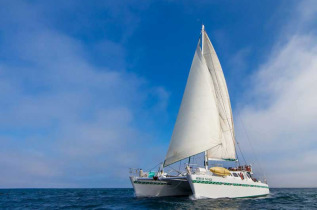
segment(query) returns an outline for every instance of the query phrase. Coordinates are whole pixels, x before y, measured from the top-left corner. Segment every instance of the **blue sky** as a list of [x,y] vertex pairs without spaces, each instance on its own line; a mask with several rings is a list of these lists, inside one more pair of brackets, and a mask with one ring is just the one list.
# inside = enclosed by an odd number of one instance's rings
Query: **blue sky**
[[317,46],[316,27],[317,5],[312,1],[159,1],[61,1],[0,1],[0,188],[15,187],[130,187],[128,176],[128,167],[150,168],[164,159],[201,28],[202,22],[216,49],[226,77],[231,98],[238,140],[251,164],[255,160],[242,127],[242,120],[271,185],[277,187],[316,187],[317,150],[315,136],[315,126],[317,122],[317,98],[315,92],[317,85]]

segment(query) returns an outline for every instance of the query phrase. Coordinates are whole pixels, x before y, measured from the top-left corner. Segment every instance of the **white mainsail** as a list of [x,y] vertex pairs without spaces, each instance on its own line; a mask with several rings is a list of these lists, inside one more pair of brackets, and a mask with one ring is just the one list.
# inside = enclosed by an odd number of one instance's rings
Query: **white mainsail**
[[172,164],[178,161],[197,154],[203,152],[207,151],[207,155],[209,159],[235,159],[235,146],[232,114],[229,95],[227,87],[220,63],[213,47],[206,33],[202,29],[202,41],[203,53],[198,44],[193,60],[182,101],[173,132],[168,151],[165,159],[164,166]]

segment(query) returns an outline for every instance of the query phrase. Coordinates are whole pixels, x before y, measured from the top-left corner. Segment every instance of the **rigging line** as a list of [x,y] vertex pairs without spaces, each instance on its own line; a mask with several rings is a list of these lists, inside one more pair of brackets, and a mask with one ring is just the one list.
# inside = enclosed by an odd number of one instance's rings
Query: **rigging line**
[[151,171],[159,165],[163,163],[164,162],[161,162],[159,163],[149,170],[147,171]]
[[238,148],[245,163],[247,166],[247,163],[245,159],[239,144],[239,142],[237,142]]
[[177,170],[170,166],[167,167],[169,167],[173,170],[179,173],[180,175],[182,172]]
[[245,133],[248,141],[251,147],[251,149],[257,162],[259,163],[259,167],[262,174],[263,172],[263,176],[266,177],[260,160],[256,154],[256,152],[253,146],[252,141],[250,141],[250,138],[247,131],[246,130],[244,123],[241,117],[238,114],[238,119],[240,120],[243,130]]
[[238,153],[236,153],[237,157],[238,162],[237,160],[236,163],[235,165],[238,166],[239,160]]

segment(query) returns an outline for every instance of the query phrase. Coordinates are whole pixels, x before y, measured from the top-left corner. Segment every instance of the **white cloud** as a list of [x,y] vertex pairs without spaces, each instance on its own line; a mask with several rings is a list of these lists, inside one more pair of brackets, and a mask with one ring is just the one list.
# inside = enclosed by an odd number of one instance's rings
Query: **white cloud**
[[[0,126],[0,169],[0,187],[115,187],[128,185],[128,168],[153,165],[163,156],[158,153],[160,147],[156,141],[158,137],[151,134],[145,127],[138,125],[142,122],[147,122],[154,127],[159,120],[153,121],[150,114],[165,116],[168,97],[168,93],[161,87],[154,87],[147,83],[145,79],[126,71],[95,66],[90,62],[84,47],[81,42],[61,32],[55,30],[43,24],[44,18],[36,8],[30,5],[22,3],[13,8],[18,9],[19,15],[15,18],[15,12],[6,12],[2,10],[5,21],[0,21],[0,26],[6,29],[1,36],[3,43],[1,53],[4,59],[0,60]],[[124,58],[124,51],[120,44],[103,39],[103,47],[108,47],[118,51],[111,54],[112,58],[120,63]],[[14,28],[19,28],[18,32],[9,27],[7,22],[15,23]],[[148,144],[155,147],[148,149]],[[148,160],[143,157],[154,157]]]
[[[250,99],[250,105],[243,107],[240,111],[240,116],[248,127],[248,131],[251,139],[254,145],[264,161],[267,174],[272,186],[283,187],[317,187],[317,179],[311,178],[317,176],[316,158],[317,150],[316,140],[317,108],[317,36],[306,29],[301,28],[297,31],[292,28],[292,35],[281,36],[281,40],[278,40],[270,55],[268,60],[260,66],[259,70],[251,78],[253,83],[247,93]],[[311,12],[314,4],[308,4],[306,3],[298,5],[299,10],[298,19],[294,18],[289,25],[297,25],[298,22],[308,22],[317,17],[316,10],[312,13],[303,16],[307,9]],[[286,34],[290,32],[287,26],[281,33]],[[245,140],[241,139],[242,144],[246,145]]]

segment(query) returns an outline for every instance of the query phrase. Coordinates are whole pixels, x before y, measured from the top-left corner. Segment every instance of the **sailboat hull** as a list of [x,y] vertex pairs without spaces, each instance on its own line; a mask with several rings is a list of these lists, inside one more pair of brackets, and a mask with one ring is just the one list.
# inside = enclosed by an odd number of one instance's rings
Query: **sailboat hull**
[[153,180],[153,178],[142,178],[138,177],[130,176],[130,180],[133,186],[136,198],[137,197],[154,197],[175,196],[187,196],[192,195],[191,187],[190,186],[188,182],[186,177],[173,177],[161,178],[158,180]]
[[237,198],[254,197],[265,196],[269,194],[269,189],[268,185],[260,182],[255,182],[250,179],[241,180],[240,178],[224,177],[219,176],[201,175],[187,175],[187,178],[192,190],[194,198]]

